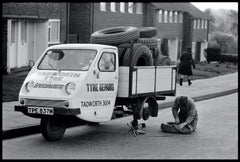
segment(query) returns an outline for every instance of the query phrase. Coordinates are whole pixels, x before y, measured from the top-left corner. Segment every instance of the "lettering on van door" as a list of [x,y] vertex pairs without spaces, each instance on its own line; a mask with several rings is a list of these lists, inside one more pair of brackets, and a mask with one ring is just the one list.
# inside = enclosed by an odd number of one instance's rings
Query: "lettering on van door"
[[37,83],[32,87],[35,88],[43,88],[56,89],[61,89],[65,86],[62,84],[47,84]]
[[81,107],[96,107],[103,106],[107,106],[111,105],[111,100],[99,100],[95,101],[81,101]]
[[101,92],[110,91],[114,91],[114,83],[95,83],[91,84],[87,83],[86,85],[87,89],[87,92]]

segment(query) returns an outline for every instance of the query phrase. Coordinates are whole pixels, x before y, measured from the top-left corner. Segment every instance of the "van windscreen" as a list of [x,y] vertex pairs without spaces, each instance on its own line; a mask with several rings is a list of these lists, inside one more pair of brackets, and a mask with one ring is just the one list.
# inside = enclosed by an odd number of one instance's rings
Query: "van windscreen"
[[87,71],[91,65],[97,53],[97,51],[96,50],[80,49],[50,49],[52,50],[48,50],[44,55],[38,66],[38,69],[41,70],[66,70]]

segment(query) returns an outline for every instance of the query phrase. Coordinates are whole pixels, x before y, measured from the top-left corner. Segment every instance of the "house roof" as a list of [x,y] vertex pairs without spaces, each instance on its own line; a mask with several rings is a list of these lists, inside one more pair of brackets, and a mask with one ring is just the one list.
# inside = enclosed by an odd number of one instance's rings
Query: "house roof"
[[207,19],[212,19],[209,16],[200,10],[192,4],[188,2],[184,3],[175,2],[165,3],[160,2],[158,3],[152,3],[156,8],[164,10],[176,11],[180,11],[187,12],[192,15],[192,16],[196,18]]
[[39,18],[38,16],[30,15],[4,15],[3,13],[2,17],[4,18],[13,19],[23,19],[27,20],[42,21],[47,20],[47,18]]

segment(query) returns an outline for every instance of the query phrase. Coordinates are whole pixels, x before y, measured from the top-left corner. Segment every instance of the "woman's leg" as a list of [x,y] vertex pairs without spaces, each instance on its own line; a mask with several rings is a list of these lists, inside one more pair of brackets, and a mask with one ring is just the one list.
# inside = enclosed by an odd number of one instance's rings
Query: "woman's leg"
[[180,86],[182,86],[184,75],[180,75],[180,83],[179,81]]
[[189,87],[192,83],[191,80],[191,76],[189,74],[187,77]]

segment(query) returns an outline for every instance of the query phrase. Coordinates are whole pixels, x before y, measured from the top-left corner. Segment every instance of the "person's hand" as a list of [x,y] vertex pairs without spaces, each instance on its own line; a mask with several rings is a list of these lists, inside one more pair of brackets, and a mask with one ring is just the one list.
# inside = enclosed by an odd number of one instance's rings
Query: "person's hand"
[[175,121],[176,124],[179,124],[180,122],[179,118],[176,118]]
[[180,124],[177,126],[181,129],[188,124],[185,122]]

